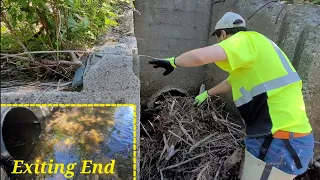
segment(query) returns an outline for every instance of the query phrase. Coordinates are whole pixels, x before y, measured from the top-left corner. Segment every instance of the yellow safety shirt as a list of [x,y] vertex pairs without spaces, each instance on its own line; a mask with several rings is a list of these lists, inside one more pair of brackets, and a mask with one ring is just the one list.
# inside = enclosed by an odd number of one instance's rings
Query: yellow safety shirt
[[216,65],[229,73],[228,81],[232,88],[233,99],[237,107],[245,121],[247,126],[246,131],[248,137],[261,137],[273,134],[278,130],[303,133],[311,132],[312,129],[307,116],[302,91],[302,81],[286,55],[283,52],[276,44],[258,32],[247,31],[245,32],[239,32],[218,44],[224,49],[227,55],[227,60],[222,62],[216,62]]

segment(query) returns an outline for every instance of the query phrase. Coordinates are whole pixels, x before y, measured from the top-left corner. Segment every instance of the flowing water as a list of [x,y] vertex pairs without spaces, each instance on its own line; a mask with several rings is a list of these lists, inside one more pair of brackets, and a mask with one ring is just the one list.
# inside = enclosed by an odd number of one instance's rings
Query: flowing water
[[[11,179],[45,179],[49,180],[58,179],[69,179],[65,177],[68,164],[77,163],[69,174],[75,173],[72,179],[91,179],[95,180],[104,179],[124,179],[122,180],[132,179],[133,161],[132,157],[133,151],[133,125],[134,111],[132,107],[66,107],[53,114],[53,116],[45,120],[45,127],[42,131],[39,143],[37,143],[28,163],[34,163],[36,162],[40,164],[44,162],[55,164],[59,163],[64,164],[64,171],[60,172],[61,168],[57,173],[50,174],[17,175]],[[83,160],[92,160],[92,163],[101,163],[103,167],[114,159],[115,161],[115,169],[116,173],[114,175],[100,174],[99,173],[86,175],[80,173],[83,164]],[[46,166],[44,171],[48,172],[48,166]],[[86,171],[91,170],[88,167]]]

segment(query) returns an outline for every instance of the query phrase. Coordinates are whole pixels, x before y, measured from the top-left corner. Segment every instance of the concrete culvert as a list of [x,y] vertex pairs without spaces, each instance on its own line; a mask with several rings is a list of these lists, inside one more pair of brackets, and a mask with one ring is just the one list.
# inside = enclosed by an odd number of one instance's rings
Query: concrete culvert
[[12,157],[14,159],[27,159],[32,152],[35,145],[39,137],[41,132],[41,128],[40,123],[37,117],[30,109],[23,107],[1,107],[1,157],[6,158]]
[[163,101],[165,95],[177,96],[181,96],[183,97],[188,95],[188,92],[184,89],[176,87],[166,86],[165,87],[159,90],[154,94],[153,94],[149,100],[148,105],[147,105],[149,109],[155,108],[156,105],[157,107],[157,102],[159,101]]

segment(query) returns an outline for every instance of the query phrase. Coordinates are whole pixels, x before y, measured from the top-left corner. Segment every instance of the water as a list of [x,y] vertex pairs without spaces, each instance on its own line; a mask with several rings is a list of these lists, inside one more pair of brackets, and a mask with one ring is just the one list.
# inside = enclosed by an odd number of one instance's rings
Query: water
[[[49,180],[60,179],[69,179],[65,177],[66,168],[67,164],[78,163],[73,170],[75,176],[71,179],[116,179],[120,178],[124,180],[128,179],[132,179],[132,168],[133,161],[132,157],[133,151],[133,122],[134,112],[132,107],[96,107],[92,108],[84,107],[69,107],[55,113],[53,117],[46,120],[42,135],[40,141],[36,146],[31,156],[30,164],[36,162],[40,163],[45,162],[61,163],[65,165],[63,173],[58,173],[50,175],[49,174],[29,175],[22,175],[16,176],[16,179],[45,179]],[[113,158],[116,160],[115,166],[116,172],[113,176],[101,174],[84,175],[80,174],[83,160],[92,160],[93,163],[100,163],[104,165],[110,162]],[[45,171],[48,172],[48,166]]]
[[112,131],[110,138],[106,141],[105,146],[110,148],[110,151],[106,153],[108,156],[112,156],[113,157],[116,153],[120,154],[125,157],[128,157],[129,152],[132,152],[133,146],[133,108],[131,107],[119,107],[115,114],[115,124],[111,131]]

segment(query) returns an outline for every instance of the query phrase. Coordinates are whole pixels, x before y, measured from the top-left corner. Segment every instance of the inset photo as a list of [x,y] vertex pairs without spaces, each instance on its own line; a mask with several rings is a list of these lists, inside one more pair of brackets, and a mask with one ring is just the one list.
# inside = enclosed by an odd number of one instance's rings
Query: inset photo
[[102,105],[98,106],[88,105],[62,105],[56,106],[1,106],[1,160],[2,164],[1,173],[6,172],[7,178],[14,179],[61,179],[106,180],[117,179],[128,180],[134,178],[136,168],[134,163],[135,153],[134,127],[136,114],[135,105]]

